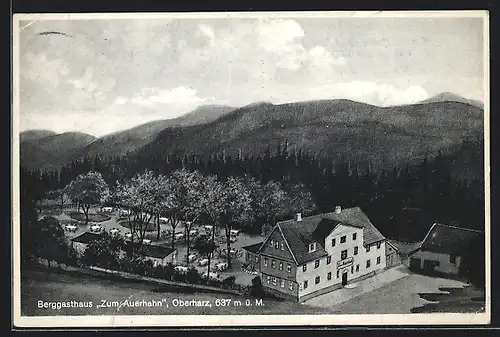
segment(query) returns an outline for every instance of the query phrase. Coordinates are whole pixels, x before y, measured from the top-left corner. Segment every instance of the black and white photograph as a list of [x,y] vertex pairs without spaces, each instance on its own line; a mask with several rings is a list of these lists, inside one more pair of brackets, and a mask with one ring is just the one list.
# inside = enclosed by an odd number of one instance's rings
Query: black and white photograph
[[40,14],[16,14],[13,19],[12,228],[14,326],[22,327],[153,327],[341,325],[484,324],[490,323],[489,80],[489,20],[487,11],[351,12],[257,12]]

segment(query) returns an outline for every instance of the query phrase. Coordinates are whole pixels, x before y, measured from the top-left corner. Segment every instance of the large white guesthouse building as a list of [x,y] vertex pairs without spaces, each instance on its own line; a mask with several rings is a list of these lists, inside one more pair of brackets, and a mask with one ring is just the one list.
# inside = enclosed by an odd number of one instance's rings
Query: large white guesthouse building
[[340,288],[350,283],[372,276],[386,268],[386,238],[378,231],[359,207],[344,209],[337,206],[335,212],[311,216],[302,218],[301,213],[297,214],[295,219],[277,223],[274,228],[264,241],[256,253],[259,261],[259,273],[264,289],[268,292],[280,297],[301,302],[311,298]]

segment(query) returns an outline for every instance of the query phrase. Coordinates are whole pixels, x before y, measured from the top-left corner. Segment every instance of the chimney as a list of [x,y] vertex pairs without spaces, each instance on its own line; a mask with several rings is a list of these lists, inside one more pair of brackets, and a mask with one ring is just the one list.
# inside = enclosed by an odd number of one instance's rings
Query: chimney
[[340,214],[341,212],[341,206],[336,206],[335,208],[335,212],[336,214]]
[[302,221],[302,218],[301,213],[296,213],[296,221]]

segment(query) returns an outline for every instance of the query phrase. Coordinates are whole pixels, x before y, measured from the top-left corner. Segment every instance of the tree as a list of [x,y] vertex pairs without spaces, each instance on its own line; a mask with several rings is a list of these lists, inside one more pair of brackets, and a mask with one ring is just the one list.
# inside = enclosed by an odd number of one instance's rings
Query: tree
[[67,200],[67,198],[65,188],[61,188],[63,189],[59,189],[47,192],[46,194],[46,198],[50,200],[56,200],[56,198],[59,202],[61,213],[63,213],[63,209],[64,205]]
[[245,182],[247,188],[250,194],[251,200],[251,207],[256,219],[257,225],[261,229],[260,231],[263,236],[267,235],[269,229],[273,227],[276,222],[277,217],[284,214],[291,213],[286,207],[290,205],[287,201],[288,194],[282,189],[280,182],[270,181],[266,184],[262,185],[253,178],[246,177]]
[[122,238],[118,236],[113,236],[105,232],[101,234],[99,239],[92,242],[88,245],[84,253],[83,258],[86,264],[91,265],[96,265],[108,268],[113,267],[117,265],[120,258],[120,253],[124,246],[124,243]]
[[182,170],[175,173],[179,176],[179,181],[182,181],[183,189],[177,191],[185,193],[177,197],[180,202],[181,210],[184,215],[185,221],[184,223],[187,248],[186,258],[187,256],[187,265],[189,265],[190,245],[190,231],[204,213],[206,206],[207,199],[206,196],[211,185],[209,184],[205,184],[205,178],[197,171],[191,172]]
[[86,218],[85,224],[88,224],[89,218],[89,211],[90,207],[101,203],[108,194],[108,187],[100,173],[91,171],[85,174],[81,174],[66,187],[67,192],[72,201],[77,202],[82,208]]
[[[221,211],[220,211],[223,200],[219,197],[222,195],[223,187],[221,183],[217,180],[216,176],[210,175],[212,176],[206,176],[204,180],[204,189],[205,193],[204,202],[202,208],[203,215],[204,215],[212,226],[210,242],[210,246],[205,246],[201,248],[205,251],[209,251],[208,256],[207,281],[209,280],[211,265],[211,259],[213,255],[213,251],[215,250],[215,234],[220,222]],[[201,253],[198,246],[198,251]]]
[[124,206],[132,212],[133,218],[129,218],[129,226],[132,236],[132,242],[135,235],[138,234],[141,245],[144,238],[150,222],[153,217],[159,210],[159,201],[163,192],[163,178],[155,176],[152,171],[145,171],[136,175],[123,183],[118,182],[115,191],[114,199],[122,206]]
[[194,240],[194,245],[195,249],[199,252],[200,256],[208,258],[208,270],[207,275],[209,275],[210,271],[211,257],[215,249],[215,245],[211,237],[203,236],[199,236]]
[[311,194],[306,187],[301,183],[297,183],[299,184],[294,184],[286,188],[287,197],[285,201],[285,208],[288,212],[292,213],[299,213],[310,214],[316,209],[316,205]]
[[251,200],[250,193],[242,179],[233,177],[228,177],[222,184],[221,192],[219,196],[218,208],[220,224],[224,227],[226,239],[226,250],[228,268],[231,268],[231,231],[235,225],[240,227],[246,222],[252,221],[251,208]]
[[66,260],[68,249],[64,231],[55,217],[47,216],[39,220],[34,230],[34,235],[35,239],[37,256],[47,260],[48,266],[48,271],[50,271],[52,261],[61,262]]

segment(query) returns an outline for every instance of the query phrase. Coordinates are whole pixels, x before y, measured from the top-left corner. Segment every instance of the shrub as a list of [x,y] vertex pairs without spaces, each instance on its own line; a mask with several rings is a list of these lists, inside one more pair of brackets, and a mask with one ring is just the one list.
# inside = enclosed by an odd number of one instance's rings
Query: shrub
[[263,289],[261,280],[259,276],[257,276],[252,279],[252,285],[249,294],[251,295],[249,296],[260,297],[264,297],[265,294],[264,289]]
[[192,267],[188,271],[185,278],[188,283],[197,284],[199,284],[202,279],[201,275],[200,275],[196,269]]
[[235,281],[236,277],[234,276],[229,276],[222,281],[222,285],[231,288],[233,288],[235,284]]

